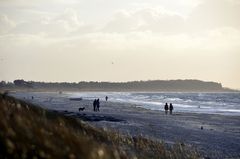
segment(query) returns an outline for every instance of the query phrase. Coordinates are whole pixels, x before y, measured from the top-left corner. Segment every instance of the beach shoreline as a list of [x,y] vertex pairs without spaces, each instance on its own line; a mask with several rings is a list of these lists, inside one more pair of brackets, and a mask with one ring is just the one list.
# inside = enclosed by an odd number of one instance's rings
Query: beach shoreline
[[[44,101],[46,100],[41,101],[36,98],[32,100],[30,99],[21,99],[27,102],[33,103],[48,109],[53,107],[52,111],[83,120],[90,124],[101,128],[105,128],[120,132],[124,134],[139,135],[156,140],[161,140],[170,145],[177,142],[188,144],[198,149],[204,156],[208,156],[211,158],[240,158],[240,116],[229,116],[213,114],[183,113],[175,113],[172,115],[165,115],[163,111],[155,111],[142,108],[135,104],[111,102],[101,101],[100,112],[93,112],[92,100],[70,101],[65,98],[57,98],[56,102]],[[66,101],[60,109],[55,109],[60,101]],[[79,107],[85,107],[85,110],[80,112],[78,110]],[[67,101],[68,106],[65,105]]]

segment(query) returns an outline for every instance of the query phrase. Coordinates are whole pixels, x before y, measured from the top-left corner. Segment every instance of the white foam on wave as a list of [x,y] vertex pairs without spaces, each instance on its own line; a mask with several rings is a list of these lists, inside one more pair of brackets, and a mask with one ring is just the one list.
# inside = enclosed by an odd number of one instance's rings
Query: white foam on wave
[[218,111],[227,112],[229,112],[240,113],[240,110],[234,109],[218,109]]

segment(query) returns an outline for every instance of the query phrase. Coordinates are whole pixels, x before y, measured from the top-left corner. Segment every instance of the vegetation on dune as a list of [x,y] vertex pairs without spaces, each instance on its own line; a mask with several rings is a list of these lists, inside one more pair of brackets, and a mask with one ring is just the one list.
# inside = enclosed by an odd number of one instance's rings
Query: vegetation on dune
[[140,136],[139,137],[125,136],[119,133],[93,127],[77,119],[50,112],[31,104],[0,94],[0,158],[59,158],[57,159],[64,158],[74,159],[81,158],[88,159],[103,158],[110,159],[117,158],[115,159],[126,158],[162,158],[181,159],[190,158],[194,159],[199,157],[197,152],[188,148],[181,144],[177,144],[172,147],[168,148],[162,143],[157,141],[153,141]]

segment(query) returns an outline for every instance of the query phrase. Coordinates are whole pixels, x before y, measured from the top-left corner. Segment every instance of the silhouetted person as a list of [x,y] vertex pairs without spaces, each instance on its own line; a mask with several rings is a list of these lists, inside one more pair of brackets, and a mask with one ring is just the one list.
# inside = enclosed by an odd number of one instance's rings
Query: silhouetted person
[[101,111],[98,109],[100,108],[100,104],[99,97],[96,101],[96,102],[97,111]]
[[32,98],[31,96],[32,100],[34,99],[33,95]]
[[97,100],[95,99],[94,98],[93,105],[93,110],[96,111]]
[[168,104],[166,103],[164,107],[165,111],[165,114],[169,113],[168,112]]
[[108,96],[106,96],[105,98],[106,102],[108,100]]
[[172,114],[173,107],[172,103],[170,103],[169,110],[170,110],[170,114]]

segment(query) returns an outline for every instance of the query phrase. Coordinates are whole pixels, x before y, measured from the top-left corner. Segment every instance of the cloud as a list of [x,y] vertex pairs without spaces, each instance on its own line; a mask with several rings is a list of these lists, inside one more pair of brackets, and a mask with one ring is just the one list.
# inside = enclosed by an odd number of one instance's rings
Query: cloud
[[[239,32],[238,22],[234,16],[240,11],[237,10],[240,4],[233,0],[223,0],[219,1],[214,0],[210,1],[204,1],[196,7],[194,12],[186,18],[176,12],[158,6],[154,7],[144,6],[133,9],[117,10],[110,20],[103,25],[99,23],[92,25],[88,24],[81,18],[83,15],[80,16],[76,9],[68,8],[61,12],[55,12],[54,14],[42,13],[35,13],[34,18],[16,24],[6,16],[0,17],[2,25],[0,27],[9,29],[1,29],[1,33],[9,33],[13,38],[15,34],[18,40],[24,37],[25,41],[34,37],[39,37],[39,41],[46,41],[46,43],[58,42],[64,43],[69,47],[80,46],[85,48],[89,46],[89,49],[95,48],[97,49],[122,50],[123,48],[127,49],[148,48],[169,50],[189,48],[211,48],[236,46],[240,44],[235,40],[238,40]],[[208,18],[205,12],[210,12],[213,11],[212,15],[209,16],[209,20],[204,21]],[[223,14],[227,17],[224,21],[220,18]],[[213,22],[212,16],[220,21]],[[226,9],[226,12],[219,12]],[[195,3],[200,1],[190,1]],[[205,24],[205,28],[200,26]],[[231,21],[231,17],[235,21]],[[215,24],[213,28],[211,24]],[[212,22],[208,24],[208,21]]]
[[56,5],[58,4],[59,5],[72,5],[77,4],[82,1],[80,0],[30,0],[32,1],[26,0],[1,0],[1,5],[3,6],[7,6],[23,8],[30,8],[43,5],[49,4],[54,5],[52,4]]
[[8,16],[4,15],[1,15],[0,13],[0,34],[5,34],[9,32],[16,26],[15,22],[9,19]]
[[80,27],[84,25],[84,22],[80,21],[80,19],[77,13],[74,9],[71,9],[67,8],[64,12],[64,13],[59,15],[55,18],[53,19],[53,23],[57,24],[58,25],[63,26],[67,32],[70,32],[75,31]]
[[12,33],[17,34],[44,34],[50,36],[56,36],[60,37],[63,36],[67,36],[72,33],[77,31],[82,28],[86,30],[87,31],[85,27],[85,23],[81,20],[79,16],[75,10],[70,8],[66,8],[63,13],[55,14],[46,14],[36,13],[34,14],[39,14],[39,16],[35,16],[33,19],[18,23],[14,30],[12,30]]
[[[195,6],[192,13],[187,16],[185,14],[184,16],[175,11],[167,9],[158,5],[154,6],[146,5],[140,5],[135,8],[118,10],[112,15],[108,15],[112,18],[106,22],[106,19],[100,21],[96,21],[91,24],[85,21],[87,16],[83,14],[79,14],[82,9],[79,5],[80,2],[73,0],[69,2],[65,1],[60,1],[61,9],[52,11],[49,9],[43,9],[45,1],[44,3],[38,0],[35,0],[28,4],[33,5],[31,9],[22,9],[21,12],[15,8],[18,14],[20,16],[13,20],[18,22],[10,24],[9,18],[1,18],[4,24],[0,33],[6,33],[3,28],[12,28],[6,31],[15,34],[38,34],[43,33],[49,36],[55,36],[59,37],[68,36],[77,36],[81,34],[100,32],[107,33],[146,32],[148,31],[156,33],[169,34],[191,34],[224,27],[232,27],[238,29],[240,28],[240,21],[236,20],[240,14],[240,3],[236,0],[219,0],[221,1],[213,0],[210,1],[206,0],[188,0],[183,2],[179,2],[179,6]],[[68,5],[77,3],[79,8],[72,6],[73,7],[63,9],[64,4]],[[1,2],[9,3],[8,6],[17,0],[10,0],[9,2],[5,1]],[[21,0],[22,4],[28,5],[26,0]],[[56,4],[55,0],[48,2],[48,4]],[[93,12],[96,18],[98,15]],[[16,21],[18,19],[23,19],[20,21]],[[139,3],[135,2],[135,6]],[[39,5],[39,7],[35,7]],[[14,6],[13,11],[14,13]]]
[[184,24],[184,19],[178,14],[174,12],[169,11],[161,7],[154,7],[156,8],[146,7],[148,8],[143,8],[129,11],[123,10],[116,12],[113,17],[106,25],[103,29],[103,31],[108,32],[121,32],[142,31],[149,31],[167,33],[174,33],[179,32],[182,28]]
[[162,7],[150,7],[146,4],[141,6],[136,9],[128,10],[121,10],[115,13],[111,20],[108,22],[103,30],[105,32],[120,32],[143,31],[150,31],[158,33],[158,32],[166,34],[180,34],[185,33],[190,34],[198,32],[202,32],[225,27],[232,27],[240,30],[240,21],[236,20],[240,17],[240,2],[236,0],[204,0],[202,1],[194,1],[196,6],[193,10],[188,16],[184,16],[176,12],[171,11],[166,9]]
[[240,5],[239,1],[235,0],[206,0],[196,7],[190,15],[188,20],[187,21],[189,30],[197,31],[199,30],[214,29],[224,27],[232,27],[240,29],[240,21],[236,19],[240,18]]

